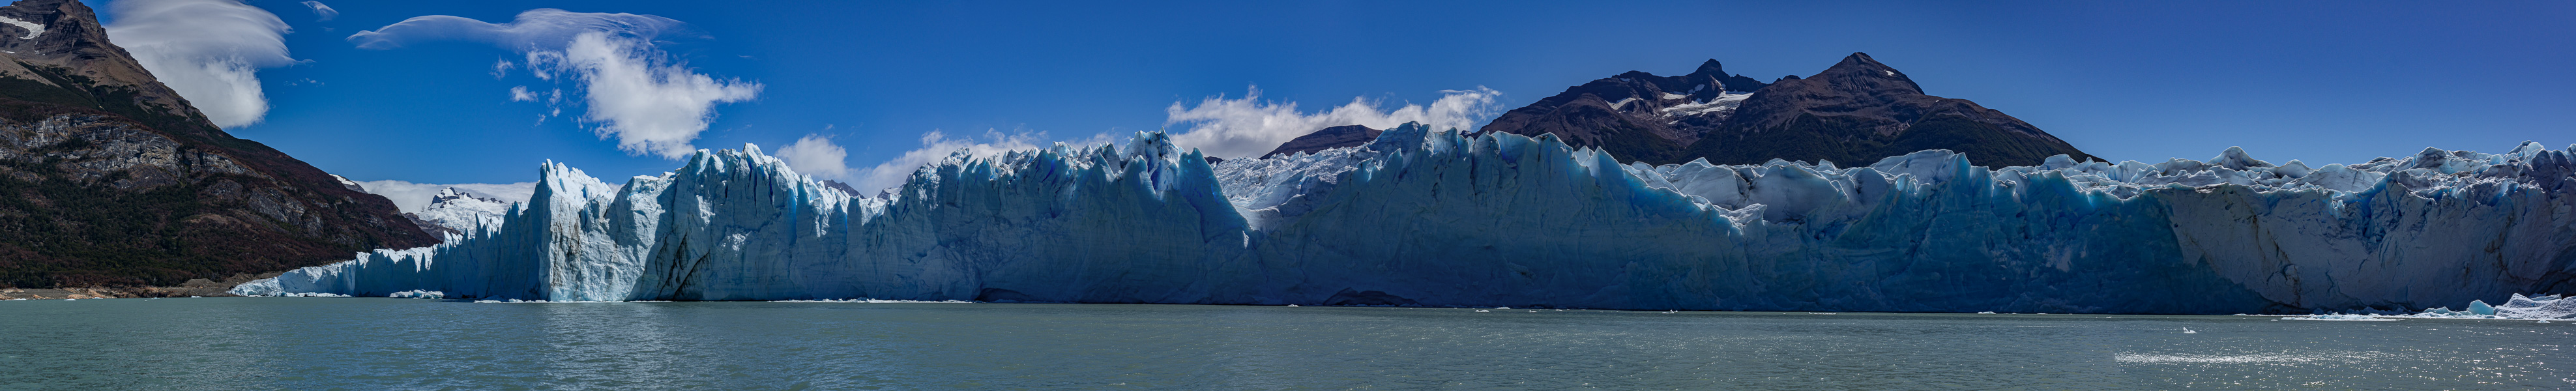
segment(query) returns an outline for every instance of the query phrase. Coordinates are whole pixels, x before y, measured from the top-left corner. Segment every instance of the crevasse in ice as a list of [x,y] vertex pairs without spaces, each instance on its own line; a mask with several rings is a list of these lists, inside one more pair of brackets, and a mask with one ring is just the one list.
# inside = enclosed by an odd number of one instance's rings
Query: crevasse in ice
[[2180,313],[2305,313],[2335,310],[2402,310],[2576,287],[2576,168],[2568,152],[2527,143],[2501,154],[2438,150],[2356,164],[2269,163],[2233,147],[2210,160],[2104,163],[2055,158],[2040,166],[1987,169],[1949,151],[1924,151],[1855,167],[1780,161],[1757,165],[1624,165],[1602,151],[1569,147],[1551,136],[1463,135],[1408,125],[1359,147],[1211,165],[1157,133],[1142,133],[1123,145],[1057,146],[982,159],[958,155],[916,171],[905,185],[872,195],[850,195],[819,185],[757,149],[700,151],[677,171],[612,187],[561,164],[546,164],[534,197],[507,210],[501,224],[438,246],[378,251],[238,287],[244,294],[323,293],[379,296],[420,289],[457,297],[567,301],[872,299],[1153,303],[1398,305],[1743,310]]

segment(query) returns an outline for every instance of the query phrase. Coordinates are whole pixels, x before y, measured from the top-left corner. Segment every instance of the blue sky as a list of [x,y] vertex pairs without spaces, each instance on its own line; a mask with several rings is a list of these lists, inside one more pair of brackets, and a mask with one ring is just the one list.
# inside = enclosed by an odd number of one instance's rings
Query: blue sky
[[[2576,94],[2576,2],[2167,3],[2159,2],[1181,2],[1147,3],[990,2],[980,3],[849,2],[741,3],[642,1],[395,2],[321,1],[338,14],[326,21],[303,1],[248,1],[283,22],[286,62],[252,67],[269,110],[230,130],[352,179],[444,183],[505,183],[531,180],[542,160],[565,162],[611,181],[677,168],[670,148],[733,148],[753,142],[776,154],[801,140],[799,169],[839,163],[835,177],[865,182],[870,169],[963,146],[994,148],[1116,137],[1169,127],[1179,133],[1289,116],[1294,124],[1436,118],[1469,125],[1584,82],[1630,70],[1679,75],[1714,57],[1730,71],[1763,80],[1816,73],[1852,52],[1864,52],[1911,75],[1932,95],[1969,99],[2024,119],[2092,153],[2115,160],[2205,159],[2232,145],[2274,161],[2356,162],[2432,148],[2502,151],[2528,139],[2559,148],[2576,142]],[[500,24],[539,8],[668,18],[649,34],[605,33],[610,61],[584,67],[569,34],[476,35],[466,30],[425,28],[402,33],[399,48],[362,48],[352,35],[435,14]],[[617,61],[706,79],[694,89],[665,85],[642,92],[695,93],[673,106],[647,102],[601,117],[582,92],[615,86]],[[91,1],[111,24],[195,22],[117,18],[152,9],[147,0]],[[595,130],[622,125],[661,133],[659,147],[636,149]],[[712,119],[690,139],[686,109],[693,98]],[[560,55],[550,80],[532,71],[529,53]],[[535,101],[513,101],[513,86],[536,92]],[[548,104],[543,91],[568,90],[565,101]],[[152,38],[111,36],[126,46]],[[1329,114],[1357,98],[1365,107]],[[1203,120],[1174,122],[1178,109]]]

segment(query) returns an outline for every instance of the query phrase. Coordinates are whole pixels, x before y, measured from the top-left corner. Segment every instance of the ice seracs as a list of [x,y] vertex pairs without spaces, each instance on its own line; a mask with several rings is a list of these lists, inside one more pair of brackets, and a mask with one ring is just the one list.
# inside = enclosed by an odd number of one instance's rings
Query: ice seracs
[[1383,132],[1367,145],[1213,164],[1151,132],[1117,145],[1060,145],[984,158],[959,155],[919,169],[902,186],[877,195],[852,195],[803,176],[756,149],[700,151],[674,172],[612,186],[557,163],[544,165],[536,194],[484,226],[439,246],[383,250],[241,286],[244,294],[328,293],[378,297],[418,289],[460,298],[572,301],[873,299],[1144,303],[1389,305],[1693,310],[2273,314],[2428,307],[2576,286],[2576,166],[2568,152],[2526,144],[2500,154],[2435,150],[2351,165],[2264,161],[2236,148],[2205,161],[2080,162],[2060,156],[2036,166],[1979,168],[1965,155],[1933,149],[1859,165],[1778,161],[1758,165],[1628,164],[1597,150],[1569,147],[1552,136],[1476,135],[1410,125]]

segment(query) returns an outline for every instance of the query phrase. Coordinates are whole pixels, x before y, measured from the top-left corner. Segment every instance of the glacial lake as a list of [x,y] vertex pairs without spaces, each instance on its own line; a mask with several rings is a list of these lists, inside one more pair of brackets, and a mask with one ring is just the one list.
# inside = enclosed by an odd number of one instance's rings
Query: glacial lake
[[2396,321],[2286,321],[2278,317],[1613,311],[1076,304],[687,302],[587,303],[500,303],[377,298],[199,298],[0,301],[0,390],[143,390],[960,389],[2059,389],[2454,389],[2487,390],[2574,389],[2576,322],[2411,319]]

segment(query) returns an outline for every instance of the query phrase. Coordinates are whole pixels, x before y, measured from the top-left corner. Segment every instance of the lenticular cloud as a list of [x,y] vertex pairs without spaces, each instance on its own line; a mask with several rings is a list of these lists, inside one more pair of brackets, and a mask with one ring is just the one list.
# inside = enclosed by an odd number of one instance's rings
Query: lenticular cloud
[[511,23],[494,24],[457,16],[433,15],[415,17],[380,28],[351,35],[347,39],[359,48],[381,50],[395,49],[415,43],[458,40],[488,43],[519,51],[561,50],[570,45],[574,37],[586,33],[609,33],[629,38],[649,41],[668,34],[692,34],[685,23],[660,16],[619,13],[578,13],[555,9],[536,9],[520,13]]
[[138,63],[207,116],[217,127],[236,128],[261,122],[269,107],[256,73],[257,69],[295,64],[282,38],[290,29],[282,20],[267,11],[231,0],[175,0],[171,1],[121,1],[110,3],[115,16],[114,23],[104,26],[109,37],[132,54]]

